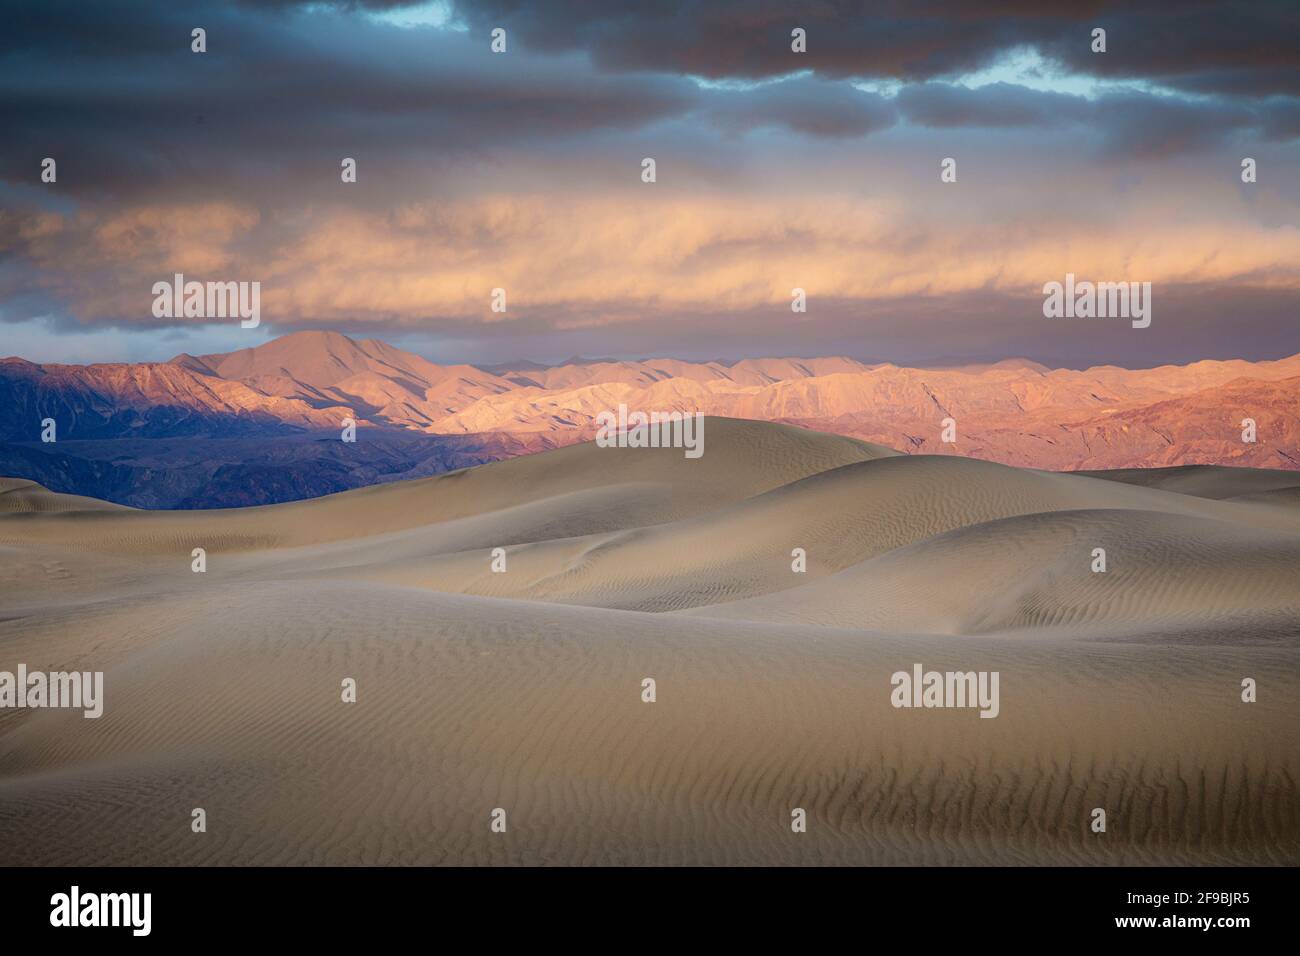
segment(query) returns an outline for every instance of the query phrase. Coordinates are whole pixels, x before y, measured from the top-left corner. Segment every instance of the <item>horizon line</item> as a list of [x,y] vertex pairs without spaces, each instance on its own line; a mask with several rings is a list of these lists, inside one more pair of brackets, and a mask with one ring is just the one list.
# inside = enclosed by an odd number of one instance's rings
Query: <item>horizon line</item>
[[886,359],[858,357],[844,352],[830,352],[805,355],[791,354],[771,354],[730,358],[689,359],[669,354],[628,356],[585,356],[576,354],[562,360],[549,362],[523,357],[485,363],[436,359],[376,336],[361,336],[328,328],[313,328],[286,332],[255,345],[224,351],[197,353],[181,351],[166,358],[130,361],[80,362],[34,360],[15,354],[0,356],[0,362],[20,361],[39,366],[93,367],[104,366],[167,365],[186,357],[199,359],[254,350],[297,336],[310,335],[337,335],[358,346],[365,342],[376,342],[442,367],[467,366],[493,374],[495,368],[510,372],[523,364],[552,369],[575,365],[638,363],[673,361],[698,366],[714,364],[731,369],[743,362],[782,361],[811,361],[821,359],[842,359],[877,368],[886,367],[924,371],[958,371],[971,368],[989,368],[999,365],[1018,362],[1052,371],[1086,372],[1095,369],[1117,368],[1127,371],[1149,371],[1162,368],[1185,368],[1206,362],[1243,362],[1254,365],[1283,361],[1300,356],[1300,351],[1261,360],[1237,356],[1229,358],[1204,358],[1137,366],[1109,363],[1080,366],[1056,365],[1022,355],[1008,355],[998,359],[937,358],[916,363],[902,363]]

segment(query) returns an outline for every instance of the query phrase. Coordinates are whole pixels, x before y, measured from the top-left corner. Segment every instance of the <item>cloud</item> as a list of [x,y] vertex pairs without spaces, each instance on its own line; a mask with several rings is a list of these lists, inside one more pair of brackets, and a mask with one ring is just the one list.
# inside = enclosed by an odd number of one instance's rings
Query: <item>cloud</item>
[[1104,143],[1110,152],[1145,157],[1166,157],[1193,152],[1225,140],[1233,132],[1245,130],[1258,124],[1258,117],[1253,110],[1229,103],[1193,104],[1173,99],[1132,94],[1115,94],[1100,100],[1095,107],[1099,114],[1097,127],[1103,131]]
[[998,83],[974,89],[954,84],[933,82],[908,86],[897,94],[898,109],[909,121],[920,125],[945,128],[968,127],[994,128],[1029,127],[1049,128],[1068,122],[1085,122],[1095,117],[1096,112],[1088,100],[1079,96],[1037,91],[1020,86]]
[[707,115],[712,125],[718,129],[744,132],[751,129],[777,127],[815,137],[832,138],[860,137],[892,126],[896,121],[896,110],[892,103],[877,94],[860,91],[844,84],[832,83],[810,77],[798,77],[781,82],[745,90],[720,90],[708,98]]
[[[1300,135],[1300,99],[1283,95],[1249,98],[1241,83],[1256,69],[1264,89],[1286,89],[1293,62],[1275,53],[1286,17],[1263,4],[1229,31],[1208,8],[1194,8],[1188,44],[1223,27],[1225,49],[1200,61],[1206,71],[1173,77],[1198,96],[1174,97],[1140,89],[1113,90],[1092,99],[1001,82],[973,88],[943,76],[986,65],[1017,44],[1035,43],[1064,54],[1048,40],[1091,19],[1052,11],[1030,14],[1018,4],[883,6],[878,16],[849,15],[849,6],[826,2],[795,13],[778,3],[662,4],[652,8],[552,3],[468,5],[456,13],[471,22],[470,31],[396,28],[361,13],[404,6],[390,3],[172,3],[134,0],[111,6],[48,0],[0,37],[0,126],[7,132],[0,181],[31,186],[45,156],[60,162],[58,195],[96,201],[221,201],[234,194],[268,205],[304,204],[328,195],[342,156],[356,157],[363,172],[357,192],[380,204],[423,192],[457,168],[498,164],[503,157],[562,151],[570,156],[648,152],[645,144],[691,140],[704,155],[725,139],[775,131],[815,141],[878,137],[903,119],[926,128],[1053,131],[1067,124],[1088,124],[1096,148],[1115,156],[1151,157],[1198,150],[1236,134],[1285,141]],[[843,78],[864,75],[908,79],[894,98],[856,88]],[[507,23],[513,39],[508,56],[491,54],[486,31],[496,22]],[[807,20],[811,44],[806,57],[789,52],[791,19]],[[1100,61],[1130,61],[1120,49],[1079,62],[1076,68],[1115,72]],[[196,23],[208,30],[208,54],[191,54],[188,34]],[[700,84],[700,76],[766,77],[759,85]],[[1247,55],[1243,31],[1266,51],[1258,63]]]
[[[1286,145],[1300,136],[1293,6],[1188,4],[1173,29],[1145,2],[1064,6],[1023,2],[838,3],[513,3],[485,0],[434,16],[406,4],[126,0],[113,6],[46,0],[0,36],[0,301],[8,323],[48,315],[54,327],[154,328],[149,287],[169,275],[263,281],[264,322],[279,327],[338,325],[404,334],[439,333],[467,347],[583,334],[616,348],[658,324],[665,344],[748,340],[749,330],[787,328],[790,287],[805,286],[817,305],[800,326],[811,340],[836,341],[864,314],[897,316],[899,333],[954,335],[960,323],[1070,270],[1186,288],[1217,284],[1219,303],[1245,288],[1296,298],[1296,201],[1284,189],[1300,170]],[[486,309],[491,288],[507,287],[512,309],[503,317]],[[956,155],[960,182],[940,185],[937,162]],[[1108,28],[1108,53],[1087,51],[1091,24]],[[1260,183],[1239,183],[1241,156],[1259,159]],[[207,28],[209,53],[189,52],[190,28]],[[58,184],[39,183],[40,160],[58,158]],[[490,52],[488,30],[509,30],[509,53]],[[808,29],[808,54],[789,51],[793,25]],[[658,159],[659,182],[639,181],[641,157]],[[342,157],[358,160],[358,183],[339,182]],[[945,318],[929,304],[942,300],[963,311]]]
[[[825,77],[888,77],[911,81],[949,77],[985,66],[1012,49],[1031,46],[1074,72],[1120,79],[1145,79],[1196,92],[1300,93],[1300,17],[1292,0],[1252,0],[1231,4],[1201,0],[1179,4],[1176,16],[1160,0],[1101,0],[1070,4],[997,0],[914,0],[863,4],[854,0],[828,0],[804,4],[767,0],[664,0],[648,5],[607,4],[576,0],[477,0],[457,6],[474,31],[502,25],[530,49],[586,52],[605,70],[655,70],[715,77],[762,78],[810,69]],[[792,54],[789,33],[796,26],[807,30],[808,54]],[[1093,54],[1090,44],[1093,27],[1108,29],[1108,53]]]
[[1091,97],[1034,90],[1006,83],[993,83],[974,90],[960,85],[933,82],[905,87],[896,96],[899,113],[909,122],[928,127],[997,129],[1022,128],[1046,130],[1067,126],[1085,128],[1097,151],[1114,156],[1150,158],[1192,153],[1226,141],[1238,133],[1252,133],[1276,140],[1296,135],[1295,120],[1300,110],[1292,111],[1289,103],[1267,104],[1257,109],[1230,102],[1191,103],[1177,98],[1130,91],[1114,91]]
[[[264,320],[279,327],[341,322],[387,328],[434,327],[467,335],[487,324],[516,322],[557,328],[618,323],[624,317],[672,319],[679,312],[725,316],[758,308],[787,309],[792,287],[803,287],[813,299],[877,301],[979,293],[1032,294],[1067,271],[1108,280],[1150,281],[1159,286],[1192,283],[1243,284],[1300,291],[1300,227],[1269,228],[1215,217],[1149,220],[1141,202],[1085,232],[1063,227],[1059,216],[1030,216],[994,225],[896,201],[812,194],[774,206],[745,198],[664,195],[633,204],[609,196],[499,195],[436,203],[412,202],[381,212],[322,206],[292,224],[264,221],[255,210],[232,204],[132,208],[101,216],[52,217],[41,213],[10,224],[18,238],[9,252],[26,266],[0,292],[17,295],[43,293],[64,298],[80,320],[152,326],[150,285],[179,271],[196,280],[261,281]],[[488,309],[493,288],[506,288],[510,310],[503,316]]]
[[[129,3],[120,9],[91,5],[82,12],[54,0],[23,23],[27,41],[0,51],[0,122],[8,140],[0,176],[7,182],[33,182],[43,156],[59,160],[61,192],[120,198],[177,190],[217,197],[258,188],[279,196],[337,168],[341,156],[372,158],[402,173],[480,154],[487,149],[522,150],[534,145],[641,128],[701,108],[702,91],[685,77],[625,76],[593,82],[583,57],[498,56],[461,34],[432,30],[406,30],[327,10],[288,9],[275,14],[202,2],[185,11],[168,4]],[[190,52],[190,28],[199,23],[208,31],[206,55]]]

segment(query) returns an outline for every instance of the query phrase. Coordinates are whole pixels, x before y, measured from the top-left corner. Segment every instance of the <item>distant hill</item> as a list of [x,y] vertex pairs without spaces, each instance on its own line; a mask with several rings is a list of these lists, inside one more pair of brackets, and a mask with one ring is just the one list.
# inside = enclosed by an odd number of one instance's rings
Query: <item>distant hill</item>
[[[747,359],[731,363],[657,359],[574,359],[554,367],[524,361],[493,366],[441,365],[376,339],[355,339],[336,332],[308,330],[231,353],[177,356],[166,362],[63,365],[0,358],[0,442],[0,473],[37,480],[55,490],[156,507],[193,507],[286,500],[568,444],[591,437],[598,413],[619,406],[783,422],[857,437],[912,453],[952,454],[1051,470],[1139,468],[1205,464],[1300,470],[1300,355],[1272,362],[1214,361],[1138,370],[1104,366],[1083,370],[1053,369],[1022,359],[947,369],[915,369],[838,357]],[[346,448],[336,438],[346,419],[354,419],[366,441]],[[58,443],[41,444],[41,422],[50,417],[58,424]],[[1256,422],[1257,442],[1241,441],[1243,418]],[[956,421],[957,442],[940,441],[944,421]],[[226,444],[187,448],[183,439],[225,440]],[[87,444],[168,440],[167,446]]]

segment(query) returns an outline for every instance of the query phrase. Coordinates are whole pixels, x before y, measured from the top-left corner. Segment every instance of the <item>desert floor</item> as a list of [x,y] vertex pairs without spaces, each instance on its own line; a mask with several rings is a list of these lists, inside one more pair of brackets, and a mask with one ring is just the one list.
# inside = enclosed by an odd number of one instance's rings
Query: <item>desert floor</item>
[[[1300,864],[1300,473],[1206,467],[1064,475],[947,456],[904,456],[878,445],[779,425],[707,418],[704,457],[690,461],[680,450],[570,447],[430,478],[258,509],[144,513],[0,478],[0,669],[104,671],[104,716],[85,720],[80,710],[0,709],[0,864]],[[1000,672],[1000,714],[987,720],[971,709],[894,709],[889,676],[918,662],[927,669]],[[807,833],[791,832],[792,809],[806,810]],[[1242,702],[1242,679],[1256,681],[1258,701]],[[205,809],[207,832],[192,832],[192,809]],[[1106,810],[1106,833],[1090,829],[1094,807]],[[506,833],[491,831],[493,809],[506,810]],[[1105,548],[1107,572],[1093,573],[1093,549]],[[193,548],[206,549],[206,572],[192,571]],[[356,680],[357,702],[342,701],[343,679]],[[791,571],[795,548],[806,551],[806,573]],[[493,548],[505,549],[506,572],[493,572]],[[642,701],[642,679],[655,680],[656,701]]]

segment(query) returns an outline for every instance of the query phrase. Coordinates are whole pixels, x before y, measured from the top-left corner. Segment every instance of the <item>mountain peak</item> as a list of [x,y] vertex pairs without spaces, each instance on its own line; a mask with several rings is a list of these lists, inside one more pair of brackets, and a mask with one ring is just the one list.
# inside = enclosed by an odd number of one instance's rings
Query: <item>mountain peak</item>
[[[231,352],[199,356],[198,360],[222,377],[245,380],[267,377],[289,378],[316,386],[332,385],[373,368],[377,364],[389,364],[379,360],[359,342],[339,332],[310,330],[290,333],[264,344]],[[391,353],[408,357],[416,363],[424,363],[424,359],[393,349]]]

